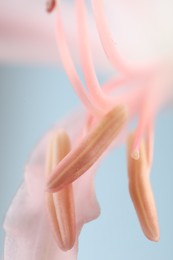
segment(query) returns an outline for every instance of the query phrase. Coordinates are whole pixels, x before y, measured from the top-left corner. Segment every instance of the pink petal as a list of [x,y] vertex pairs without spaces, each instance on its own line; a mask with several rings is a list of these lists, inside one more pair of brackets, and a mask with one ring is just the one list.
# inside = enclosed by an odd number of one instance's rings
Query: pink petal
[[[45,188],[44,190],[45,177],[44,170],[46,149],[49,137],[53,130],[59,128],[59,126],[63,127],[69,134],[74,146],[74,139],[76,143],[83,132],[83,126],[85,117],[84,113],[75,113],[63,121],[48,133],[41,141],[32,154],[25,171],[25,180],[14,199],[8,211],[5,219],[4,226],[6,233],[4,257],[4,260],[36,260],[40,259],[51,260],[57,259],[64,260],[70,260],[77,259],[78,243],[77,239],[74,246],[71,250],[64,252],[59,248],[54,240],[48,221],[47,216],[44,198]],[[95,168],[92,168],[87,175],[81,177],[73,184],[74,188],[74,195],[77,223],[77,233],[79,234],[83,224],[99,216],[99,207],[95,196],[93,180],[94,178]]]

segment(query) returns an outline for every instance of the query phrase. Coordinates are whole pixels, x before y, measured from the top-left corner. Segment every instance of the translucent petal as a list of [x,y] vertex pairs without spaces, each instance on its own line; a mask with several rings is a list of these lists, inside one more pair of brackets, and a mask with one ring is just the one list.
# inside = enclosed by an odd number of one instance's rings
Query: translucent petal
[[[45,179],[44,168],[47,143],[50,135],[54,129],[61,127],[65,128],[69,135],[72,141],[72,145],[80,140],[83,131],[83,127],[85,117],[84,113],[75,113],[67,118],[54,128],[46,135],[44,137],[32,153],[25,172],[25,180],[16,195],[8,211],[5,219],[4,226],[6,233],[5,243],[4,260],[12,260],[10,259],[19,260],[39,260],[37,259],[47,260],[51,259],[72,260],[77,258],[78,243],[77,238],[73,248],[65,253],[59,248],[54,240],[48,221],[44,198],[45,188],[44,189]],[[76,217],[77,233],[79,234],[83,224],[99,216],[99,207],[95,196],[93,180],[94,181],[95,168],[92,168],[87,175],[81,177],[73,184],[74,190],[74,197],[76,212]]]

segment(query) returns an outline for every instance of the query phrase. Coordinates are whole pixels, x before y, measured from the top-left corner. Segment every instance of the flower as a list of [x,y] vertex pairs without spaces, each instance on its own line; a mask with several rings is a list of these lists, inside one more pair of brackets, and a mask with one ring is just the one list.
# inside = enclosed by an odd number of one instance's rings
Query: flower
[[[92,0],[93,13],[101,44],[108,60],[116,73],[100,87],[99,81],[96,75],[87,23],[88,16],[84,0],[75,0],[75,16],[77,20],[77,38],[81,66],[88,92],[87,92],[80,79],[71,56],[68,41],[61,16],[61,4],[58,5],[56,25],[57,41],[62,62],[69,78],[75,90],[86,109],[77,119],[78,125],[72,116],[68,119],[67,124],[60,124],[61,130],[54,130],[48,136],[53,135],[47,159],[45,155],[46,146],[39,146],[27,167],[24,184],[18,193],[6,217],[5,226],[7,234],[6,241],[5,258],[10,259],[15,255],[16,259],[41,259],[46,250],[48,259],[58,258],[63,259],[76,259],[77,253],[78,236],[83,224],[97,217],[99,213],[99,208],[95,198],[93,187],[93,171],[106,153],[114,146],[117,139],[121,140],[120,133],[129,131],[131,120],[138,117],[137,125],[132,134],[128,134],[127,147],[129,189],[131,197],[144,233],[150,240],[158,241],[160,235],[155,204],[149,178],[152,161],[154,120],[159,110],[169,97],[172,81],[171,61],[162,54],[140,58],[142,62],[138,63],[138,54],[133,61],[127,61],[113,42],[106,20],[102,0]],[[48,178],[46,192],[44,188],[47,177],[43,176],[45,161],[48,160],[47,167]],[[48,1],[48,11],[52,11],[55,5],[55,1]],[[22,201],[26,208],[22,215],[19,209]],[[31,223],[31,229],[28,228],[28,223]],[[50,245],[46,244],[50,238]],[[70,151],[70,142],[73,143]],[[32,248],[35,248],[34,254]]]
[[[79,49],[81,65],[88,93],[80,80],[68,47],[68,43],[66,38],[61,16],[61,10],[58,10],[57,19],[57,41],[61,58],[65,69],[70,80],[75,90],[88,111],[91,122],[95,122],[103,118],[116,108],[127,109],[128,113],[128,117],[125,121],[128,126],[133,117],[138,117],[138,122],[133,134],[128,145],[128,156],[129,186],[130,194],[141,224],[143,230],[146,236],[151,240],[158,241],[160,236],[156,210],[154,199],[149,180],[149,173],[151,168],[153,148],[153,132],[154,122],[156,115],[167,99],[171,88],[172,78],[169,67],[170,64],[168,59],[164,59],[162,55],[157,57],[157,59],[150,59],[137,65],[126,61],[121,55],[113,41],[106,20],[102,1],[96,0],[92,0],[93,13],[95,18],[97,28],[102,46],[109,61],[113,67],[120,75],[106,82],[101,88],[96,74],[89,39],[86,8],[84,0],[75,0],[75,11],[79,45]],[[47,186],[49,192],[59,191],[77,179],[89,169],[107,149],[106,140],[108,140],[107,133],[100,131],[99,127],[95,127],[96,135],[92,132],[88,134],[84,140],[54,169],[53,174],[49,179]],[[104,145],[100,143],[96,136],[100,136],[100,140],[103,140]],[[118,96],[116,90],[121,88],[121,92]],[[124,118],[125,112],[120,117]],[[124,85],[127,88],[123,89]]]

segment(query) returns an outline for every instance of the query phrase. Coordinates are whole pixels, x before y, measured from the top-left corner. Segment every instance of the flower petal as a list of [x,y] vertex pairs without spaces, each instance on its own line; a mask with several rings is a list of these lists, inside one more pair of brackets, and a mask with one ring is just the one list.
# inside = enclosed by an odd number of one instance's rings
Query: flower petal
[[25,175],[25,180],[16,195],[10,206],[5,218],[4,227],[6,234],[5,239],[4,260],[36,260],[40,259],[49,260],[55,260],[59,259],[64,260],[77,260],[78,243],[77,239],[82,227],[85,223],[99,216],[99,209],[94,190],[93,179],[94,181],[95,168],[90,170],[87,175],[84,175],[73,184],[75,210],[76,214],[76,222],[77,234],[75,243],[72,249],[65,252],[58,247],[57,244],[53,238],[52,233],[48,220],[47,211],[45,207],[45,182],[44,169],[46,157],[46,152],[51,135],[61,127],[67,131],[70,138],[72,147],[78,142],[82,135],[85,121],[85,114],[79,110],[74,113],[60,122],[59,124],[48,132],[34,150],[27,165]]

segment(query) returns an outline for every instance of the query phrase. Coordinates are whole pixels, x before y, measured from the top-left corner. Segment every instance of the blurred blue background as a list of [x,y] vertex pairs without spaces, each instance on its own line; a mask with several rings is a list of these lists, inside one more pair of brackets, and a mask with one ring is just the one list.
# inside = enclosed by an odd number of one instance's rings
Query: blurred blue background
[[[129,196],[126,169],[126,162],[125,147],[121,147],[112,152],[103,162],[98,172],[96,179],[96,187],[97,195],[101,208],[101,216],[96,220],[90,223],[83,228],[80,238],[79,251],[79,260],[103,260],[107,259],[112,260],[126,260],[130,259],[137,260],[173,260],[173,241],[172,237],[173,231],[173,111],[168,110],[163,112],[159,116],[156,123],[155,146],[154,160],[151,178],[157,204],[159,220],[161,232],[161,238],[158,243],[154,243],[147,240],[142,233]],[[22,180],[24,166],[30,153],[41,136],[56,122],[76,106],[79,102],[69,83],[65,74],[62,70],[55,68],[40,67],[0,66],[0,172],[1,176],[0,187],[0,220],[2,225],[5,213]],[[1,255],[3,251],[3,240],[4,234],[1,228],[0,237],[0,243]]]

